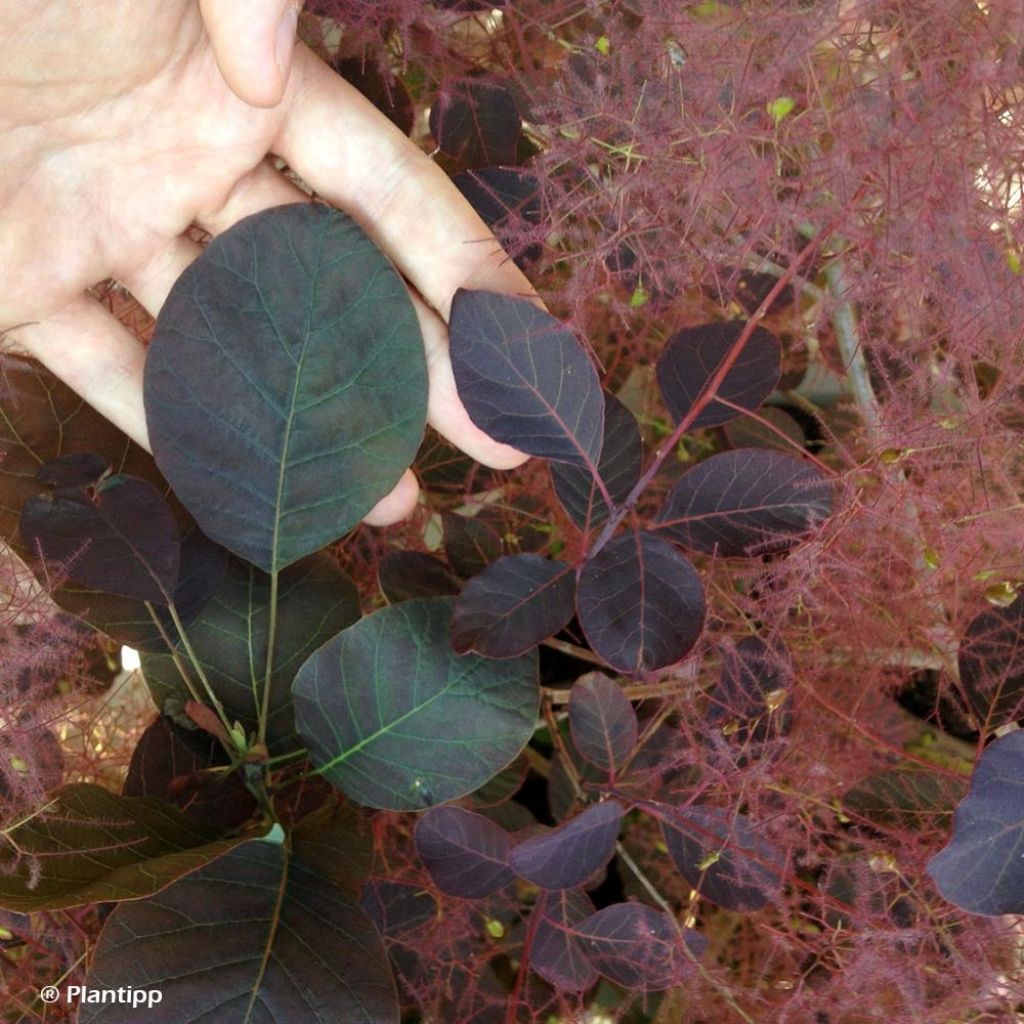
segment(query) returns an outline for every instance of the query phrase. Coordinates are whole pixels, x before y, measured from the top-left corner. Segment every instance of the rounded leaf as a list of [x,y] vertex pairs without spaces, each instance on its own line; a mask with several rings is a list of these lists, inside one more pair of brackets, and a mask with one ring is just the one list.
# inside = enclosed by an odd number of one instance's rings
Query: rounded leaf
[[437,886],[448,894],[466,898],[483,898],[504,887],[513,880],[514,874],[508,864],[508,857],[513,845],[511,836],[499,825],[481,815],[456,806],[434,807],[418,819],[414,832],[417,852]]
[[798,458],[767,449],[741,449],[712,455],[685,474],[671,490],[657,519],[657,529],[691,550],[730,556],[754,556],[786,549],[819,525],[832,511],[832,489],[829,479],[812,465]]
[[58,565],[76,583],[93,586],[109,594],[165,605],[172,600],[179,573],[180,544],[177,524],[164,498],[150,482],[121,474],[105,477],[94,488],[66,487],[30,498],[23,506],[20,523],[22,539],[35,554]]
[[525,840],[512,850],[509,860],[511,867],[521,876],[545,889],[567,889],[581,885],[608,864],[613,854],[625,809],[617,800],[607,800],[589,807],[557,828]]
[[322,875],[277,844],[252,840],[187,876],[154,897],[120,905],[108,918],[95,950],[86,984],[93,990],[157,989],[162,1001],[142,1010],[128,1002],[81,1003],[78,1020],[83,1024],[134,1024],[141,1019],[158,1024],[180,1024],[185,1021],[215,1020],[220,1024],[344,1021],[348,1024],[398,1024],[399,1006],[384,944],[365,913]]
[[145,365],[144,396],[149,433],[157,463],[179,497],[209,536],[269,573],[282,568],[346,534],[395,485],[415,455],[424,431],[426,412],[426,369],[421,332],[405,285],[388,260],[350,217],[323,205],[293,204],[250,215],[214,240],[177,280],[160,314]]
[[539,916],[530,950],[530,966],[544,980],[560,989],[576,992],[584,992],[598,980],[598,972],[584,954],[575,932],[578,925],[594,914],[595,908],[589,897],[579,889],[542,892],[533,912]]
[[313,759],[323,776],[361,804],[385,809],[415,810],[469,794],[511,762],[531,737],[538,709],[537,658],[535,653],[501,661],[454,653],[449,642],[453,602],[450,598],[412,599],[381,609],[329,640],[302,665],[292,686],[297,724]]
[[579,678],[571,689],[568,709],[571,734],[574,746],[584,758],[605,772],[612,772],[625,762],[632,752],[638,737],[638,722],[636,712],[618,684],[608,676],[594,672]]
[[[706,324],[677,331],[665,345],[657,362],[657,379],[665,403],[675,423],[685,420],[698,399],[709,387],[747,326],[743,321]],[[722,425],[740,415],[740,411],[715,399],[721,397],[743,410],[756,411],[776,386],[781,373],[780,346],[774,335],[761,327],[756,327],[715,391],[715,395],[689,425],[690,429]]]
[[489,292],[458,289],[453,300],[450,321],[451,357],[459,395],[474,423],[492,437],[530,454],[596,470],[603,439],[604,398],[590,357],[568,329],[547,312],[527,299]]
[[927,871],[947,900],[966,911],[985,915],[1024,914],[1024,735],[1024,731],[1016,731],[997,739],[985,749],[976,766],[967,797],[955,812],[952,838],[947,846],[929,861]]
[[463,167],[485,167],[515,162],[522,122],[515,99],[503,83],[495,80],[461,79],[445,82],[429,112],[429,128],[440,150],[456,159]]
[[[263,708],[272,588],[270,576],[233,558],[212,597],[185,633],[230,721],[238,720],[249,733],[257,731]],[[296,732],[290,688],[298,668],[324,641],[360,617],[359,593],[352,581],[329,555],[318,552],[285,569],[278,578],[274,652],[265,736],[274,754],[293,751],[301,744]],[[190,695],[170,654],[143,655],[142,667],[144,678],[158,706],[165,709],[169,697],[187,700]],[[188,666],[188,659],[183,649],[179,652]]]
[[659,991],[676,985],[691,967],[691,961],[703,953],[708,943],[704,936],[690,930],[683,931],[668,915],[638,903],[620,903],[604,908],[582,922],[578,927],[579,940],[590,961],[600,973],[615,983],[631,989]]
[[618,671],[637,675],[676,663],[692,648],[702,631],[706,605],[700,579],[691,563],[674,546],[646,531],[631,531],[617,537],[583,565],[578,579],[577,602],[579,621],[593,650]]
[[708,806],[691,806],[660,815],[668,852],[688,884],[717,905],[735,911],[751,911],[761,908],[781,887],[785,857],[779,849],[763,837],[747,816]]
[[[604,393],[605,411],[602,447],[597,471],[614,503],[624,502],[641,476],[642,444],[638,423],[632,413],[612,394]],[[570,517],[579,528],[585,530],[605,522],[610,511],[589,470],[583,467],[554,462],[551,466],[552,482],[557,496]]]
[[574,613],[575,575],[570,565],[529,553],[502,557],[468,582],[457,600],[453,617],[452,644],[457,651],[473,650],[490,658],[502,658],[520,655],[559,631],[570,621]]

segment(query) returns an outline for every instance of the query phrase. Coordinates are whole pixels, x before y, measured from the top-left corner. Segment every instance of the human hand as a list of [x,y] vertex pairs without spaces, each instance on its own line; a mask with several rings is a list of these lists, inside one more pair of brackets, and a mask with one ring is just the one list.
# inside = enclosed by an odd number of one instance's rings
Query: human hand
[[[258,210],[308,198],[266,158],[277,154],[322,196],[354,217],[410,281],[426,347],[429,382],[428,422],[469,455],[495,468],[512,468],[526,458],[473,426],[456,394],[444,321],[459,286],[529,294],[530,286],[442,171],[364,98],[293,37],[299,4],[283,0],[107,0],[99,14],[94,0],[21,0],[0,9],[5,70],[0,92],[0,335],[41,361],[129,436],[149,448],[141,393],[145,347],[85,290],[105,278],[115,278],[155,316],[177,278],[202,249],[185,234],[193,222],[215,235]],[[393,522],[410,513],[419,495],[415,477],[409,472],[366,518],[377,525]]]

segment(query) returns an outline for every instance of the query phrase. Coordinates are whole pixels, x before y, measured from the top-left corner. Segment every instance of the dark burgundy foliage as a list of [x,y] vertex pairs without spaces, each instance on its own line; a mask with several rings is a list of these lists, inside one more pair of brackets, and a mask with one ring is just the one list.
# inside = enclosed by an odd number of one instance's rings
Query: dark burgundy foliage
[[781,891],[785,857],[745,815],[705,805],[658,812],[669,853],[677,867],[690,886],[721,907],[742,912],[757,910]]
[[383,879],[369,881],[362,889],[359,902],[361,908],[384,937],[391,939],[403,936],[429,922],[437,914],[438,906],[434,897],[420,886],[410,883]]
[[[331,1007],[340,1019],[363,1022],[394,1021],[398,1014],[397,998],[382,940],[363,911],[321,876],[273,843],[251,841],[178,881],[152,898],[119,904],[106,922],[90,972],[93,985],[108,989],[158,987],[167,1001],[194,1019],[206,1013],[213,998],[207,976],[211,971],[231,973],[236,979],[234,989],[216,992],[216,1004],[223,1020],[244,1020],[255,997],[271,1020],[302,1020],[311,1003]],[[140,1012],[129,1003],[113,1005],[82,1004],[79,1019],[94,1024],[129,1024]]]
[[522,126],[520,114],[515,98],[502,82],[488,79],[458,79],[444,82],[430,110],[429,128],[440,150],[455,159],[461,168],[479,168],[515,163],[518,144]]
[[444,512],[442,516],[442,524],[446,554],[456,573],[465,578],[472,577],[484,570],[502,555],[502,541],[496,530],[482,518]]
[[488,657],[501,658],[519,656],[564,627],[574,615],[575,574],[571,565],[532,554],[504,556],[468,582],[457,599],[452,621],[452,644],[457,652],[473,650]]
[[[269,573],[289,565],[347,533],[397,483],[420,447],[426,420],[426,369],[422,337],[412,302],[396,270],[354,220],[323,204],[302,203],[263,210],[246,218],[214,240],[175,283],[163,307],[145,363],[144,394],[148,429],[158,466],[201,527],[213,539]],[[330,438],[331,425],[346,422],[346,437]]]
[[[639,428],[634,415],[613,395],[606,392],[603,437],[597,472],[613,502],[617,505],[626,500],[639,479],[641,470],[642,446]],[[599,525],[607,519],[610,511],[590,469],[566,463],[553,463],[550,468],[554,489],[565,510],[576,525],[585,530]]]
[[[742,320],[728,323],[707,324],[679,331],[668,340],[657,364],[657,380],[665,403],[675,422],[687,420],[690,429],[722,425],[746,411],[758,409],[777,384],[780,374],[780,345],[774,335],[760,327],[754,329],[716,388],[713,384],[722,367],[732,354],[746,325]],[[715,396],[690,420],[695,403],[707,394]]]
[[745,637],[734,645],[723,645],[721,649],[722,669],[717,685],[711,692],[706,721],[735,737],[735,741],[743,745],[749,741],[760,743],[787,735],[792,726],[792,703],[793,665],[791,657],[781,644],[771,644],[757,637]]
[[214,738],[204,733],[185,729],[164,716],[158,716],[143,734],[134,750],[123,789],[124,796],[160,796],[180,808],[189,816],[202,824],[231,829],[244,824],[256,809],[255,801],[238,773],[207,773],[207,769],[228,763],[222,747]]
[[59,489],[70,488],[87,488],[93,486],[103,477],[109,474],[111,469],[110,461],[104,456],[89,452],[80,452],[59,457],[43,465],[36,474],[37,481],[46,487]]
[[362,805],[393,810],[418,810],[467,795],[490,779],[517,756],[533,732],[538,702],[536,653],[498,661],[452,651],[450,640],[453,600],[449,598],[414,599],[384,607],[336,634],[306,658],[294,678],[291,688],[296,724],[312,760],[326,780]]
[[976,765],[967,797],[956,811],[950,843],[929,861],[928,872],[946,899],[969,912],[990,915],[1024,913],[1024,796],[1024,732],[1017,731],[997,739],[984,752]]
[[702,585],[693,565],[675,547],[648,531],[630,531],[615,538],[605,548],[585,562],[580,571],[577,592],[578,618],[592,648],[612,667],[624,673],[637,675],[678,662],[693,646],[701,633],[706,610]]
[[[275,754],[291,752],[299,746],[290,687],[302,662],[330,637],[360,618],[359,597],[352,581],[336,563],[321,552],[298,561],[279,574],[274,629],[274,651],[268,696],[264,697],[273,584],[267,573],[232,557],[218,587],[186,632],[191,648],[217,698],[222,702],[230,724],[237,721],[248,733],[257,733],[261,719],[265,727],[265,739]],[[143,672],[156,704],[163,710],[184,704],[192,695],[170,653],[144,655]],[[193,688],[202,692],[197,670],[191,673]],[[176,652],[181,660],[188,654],[180,643]]]
[[948,829],[955,807],[966,795],[969,780],[958,774],[938,774],[921,765],[907,765],[877,772],[858,781],[843,795],[843,804],[847,813],[861,817],[881,829],[926,831],[930,829]]
[[518,874],[542,888],[552,890],[573,888],[582,884],[603,868],[612,857],[625,809],[617,800],[607,800],[592,806],[552,831],[527,839],[515,846],[509,857],[509,864]]
[[[118,595],[164,605],[170,603],[178,579],[180,550],[177,524],[163,497],[149,482],[120,474],[106,477],[93,487],[65,486],[29,499],[21,511],[21,535],[24,543],[45,561],[57,565],[74,581]],[[51,466],[51,471],[44,476],[60,479],[68,468]]]
[[678,983],[692,968],[692,961],[700,957],[707,944],[702,935],[689,930],[684,931],[667,915],[639,903],[624,903],[604,908],[582,922],[578,927],[579,941],[593,966],[608,979],[627,988],[654,991],[668,988]]
[[568,329],[530,300],[492,293],[459,289],[453,301],[450,324],[451,356],[460,396],[474,423],[488,434],[527,453],[584,467],[597,467],[603,439],[604,401],[598,378],[589,357]]
[[446,893],[466,898],[482,898],[500,890],[512,881],[514,874],[509,865],[509,855],[513,845],[511,836],[500,826],[480,815],[456,806],[433,807],[417,820],[415,828],[415,841],[418,854],[437,886]]
[[[155,326],[119,283],[89,291],[147,350],[144,396],[154,459],[35,362],[0,354],[0,938],[0,987],[18,1022],[136,1020],[135,1006],[43,1006],[43,984],[162,989],[152,1024],[265,1016],[268,1022],[531,1024],[606,1019],[617,1024],[918,1024],[1017,1019],[1024,1000],[1015,916],[1024,912],[1024,602],[1020,542],[1024,367],[1019,4],[846,0],[842,3],[308,0],[299,19],[302,44],[349,80],[332,83],[337,99],[360,91],[399,127],[380,130],[408,153],[350,218],[331,207],[349,187],[287,153],[317,195],[219,230],[173,287]],[[512,471],[479,464],[425,424],[428,385],[416,289],[449,324],[455,387],[475,425],[535,459]],[[360,521],[410,467],[423,491],[409,519],[383,529]],[[432,419],[454,397],[431,331]],[[377,158],[367,139],[343,139],[357,169]],[[120,671],[119,644],[142,651],[142,677]],[[479,214],[441,218],[459,192]],[[3,345],[33,340],[4,323]]]
[[378,567],[378,585],[383,595],[392,603],[416,598],[453,595],[458,594],[460,588],[459,581],[443,561],[424,552],[414,551],[393,551],[387,553],[381,560]]
[[452,181],[486,224],[505,245],[520,266],[527,266],[539,259],[542,253],[542,242],[529,240],[537,235],[539,225],[543,220],[542,198],[538,178],[520,168],[487,167],[481,169],[461,172],[453,176]]
[[796,457],[768,450],[744,449],[713,455],[686,473],[671,490],[657,518],[657,529],[688,549],[728,556],[753,556],[787,549],[816,527],[832,512],[832,489],[830,481],[815,467]]
[[611,774],[621,767],[633,752],[638,736],[638,723],[636,713],[617,682],[606,675],[594,672],[579,678],[570,692],[569,717],[572,740],[577,751],[588,761],[603,771]]
[[530,965],[544,980],[559,988],[574,992],[582,992],[590,988],[598,979],[598,971],[585,955],[576,933],[578,926],[596,912],[594,906],[587,894],[575,889],[542,891],[533,912],[539,918],[533,940]]
[[976,616],[968,625],[960,644],[958,660],[961,681],[972,710],[982,731],[988,732],[1021,717],[1021,705],[1024,700],[1024,595],[1020,595],[1007,607],[989,609]]

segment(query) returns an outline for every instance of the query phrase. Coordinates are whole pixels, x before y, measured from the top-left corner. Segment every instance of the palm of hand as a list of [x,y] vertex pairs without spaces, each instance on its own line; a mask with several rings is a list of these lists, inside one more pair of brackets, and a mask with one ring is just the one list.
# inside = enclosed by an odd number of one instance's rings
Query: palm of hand
[[[155,315],[174,281],[200,250],[184,233],[195,222],[215,235],[251,212],[306,197],[265,159],[269,152],[279,154],[322,194],[355,216],[396,262],[427,303],[417,300],[431,374],[430,421],[473,456],[498,467],[520,463],[516,452],[487,438],[470,423],[454,391],[443,322],[428,306],[445,313],[457,286],[524,292],[529,286],[496,245],[465,245],[491,238],[435,165],[304,47],[298,46],[283,101],[268,110],[247,105],[232,92],[221,73],[193,0],[111,0],[99,25],[90,0],[50,4],[29,0],[17,14],[1,14],[0,21],[14,21],[12,69],[0,91],[0,244],[0,332],[37,357],[130,435],[147,444],[141,397],[143,347],[83,290],[109,276],[118,279]],[[415,484],[406,481],[404,507],[415,497]]]
[[[19,171],[0,191],[0,219],[5,227],[0,240],[0,327],[50,317],[78,299],[85,288],[109,276],[123,281],[150,307],[160,302],[161,262],[174,261],[168,252],[194,220],[216,231],[232,220],[232,197],[241,201],[247,186],[262,175],[262,160],[282,128],[286,106],[264,111],[244,104],[232,93],[220,73],[194,3],[159,3],[145,15],[136,10],[125,26],[147,36],[110,51],[96,32],[68,33],[70,39],[95,44],[95,52],[74,51],[75,66],[86,80],[47,98],[36,123],[25,123],[26,111],[6,109],[0,93],[0,121],[21,119],[19,128],[0,135],[0,164],[15,164]],[[59,80],[65,69],[50,69]]]

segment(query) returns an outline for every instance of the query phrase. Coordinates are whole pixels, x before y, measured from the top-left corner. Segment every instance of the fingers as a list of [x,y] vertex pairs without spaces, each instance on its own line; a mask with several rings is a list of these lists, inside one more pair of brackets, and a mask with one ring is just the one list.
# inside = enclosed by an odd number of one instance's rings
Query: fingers
[[197,222],[214,236],[222,233],[247,216],[274,207],[291,203],[309,201],[309,196],[273,167],[270,162],[264,161],[238,181],[224,202],[214,209],[198,212]]
[[510,446],[497,442],[473,424],[458,395],[449,353],[448,331],[441,318],[416,295],[411,294],[424,339],[429,383],[428,392],[428,421],[439,433],[477,461],[496,469],[511,469],[522,464],[528,457]]
[[[476,460],[496,469],[510,469],[523,463],[526,457],[514,449],[493,440],[473,424],[458,397],[449,356],[447,329],[438,315],[413,292],[413,299],[424,340],[429,378],[428,420],[441,434]],[[201,225],[215,235],[225,231],[244,217],[270,207],[308,200],[308,196],[267,163],[263,163],[236,186],[228,200],[219,209],[200,215]]]
[[117,274],[117,278],[154,318],[159,313],[174,283],[181,274],[201,253],[202,247],[184,235],[172,239],[158,251],[131,269]]
[[95,300],[83,295],[43,322],[15,328],[6,333],[9,339],[29,352],[99,412],[143,447],[150,450],[143,405],[143,371],[145,348],[117,319]]
[[419,488],[416,478],[410,470],[406,470],[399,482],[389,495],[379,501],[364,518],[364,522],[372,526],[387,526],[407,518],[415,509],[419,495]]
[[200,8],[219,68],[225,80],[238,97],[253,106],[268,108],[278,104],[283,96],[290,72],[301,0],[200,0]]
[[486,289],[513,294],[533,294],[531,286],[445,173],[355,90],[301,44],[296,48],[289,94],[293,99],[279,137],[271,147],[320,194],[351,214],[391,257],[428,303],[446,319],[453,295],[459,287]]

